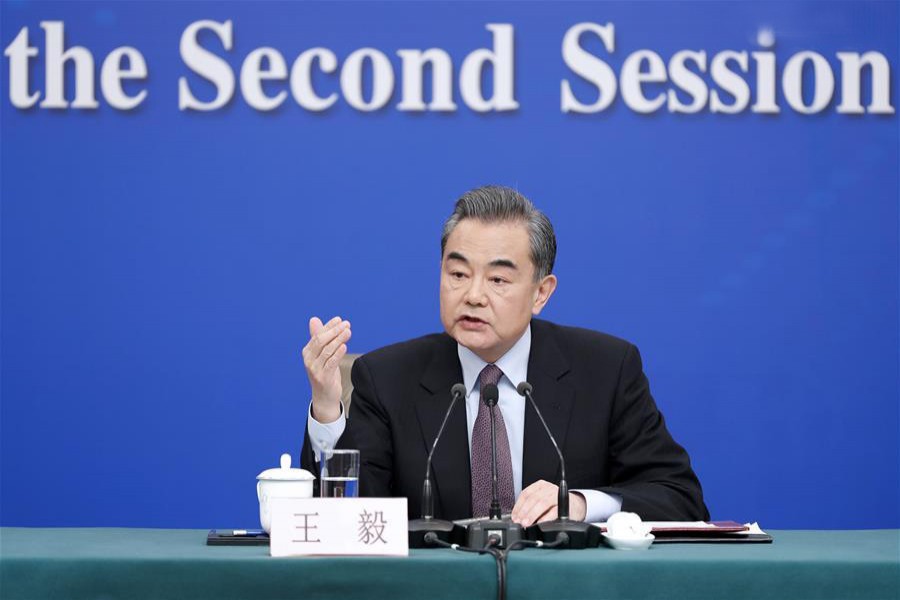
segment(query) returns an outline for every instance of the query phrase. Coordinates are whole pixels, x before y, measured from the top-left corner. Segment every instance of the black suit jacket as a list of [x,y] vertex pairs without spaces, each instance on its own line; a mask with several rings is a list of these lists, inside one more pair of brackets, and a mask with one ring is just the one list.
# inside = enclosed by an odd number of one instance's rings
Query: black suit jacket
[[[673,440],[651,396],[637,348],[623,340],[602,333],[558,325],[536,319],[532,321],[532,340],[527,375],[536,401],[565,456],[569,489],[590,488],[623,496],[622,510],[638,513],[645,520],[708,520],[700,486],[684,449]],[[367,496],[407,496],[410,519],[421,516],[421,494],[427,456],[449,403],[451,386],[463,380],[456,341],[446,334],[434,334],[383,348],[358,358],[351,373],[354,388],[347,425],[337,447],[358,448],[361,454],[360,493]],[[457,402],[433,458],[436,518],[452,519],[471,517],[470,462],[464,402]],[[537,480],[559,481],[558,458],[531,404],[526,403],[522,477],[523,489]],[[307,434],[301,458],[304,468],[318,472]]]

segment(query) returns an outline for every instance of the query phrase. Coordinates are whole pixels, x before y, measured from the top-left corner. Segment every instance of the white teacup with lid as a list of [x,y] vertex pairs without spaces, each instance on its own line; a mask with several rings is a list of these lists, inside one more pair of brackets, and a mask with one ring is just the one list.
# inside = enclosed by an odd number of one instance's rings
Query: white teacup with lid
[[271,516],[268,505],[270,498],[311,498],[313,494],[314,475],[308,471],[298,468],[291,468],[291,455],[286,453],[281,455],[280,468],[273,468],[264,471],[257,476],[257,491],[260,509],[260,519],[262,528],[270,534]]

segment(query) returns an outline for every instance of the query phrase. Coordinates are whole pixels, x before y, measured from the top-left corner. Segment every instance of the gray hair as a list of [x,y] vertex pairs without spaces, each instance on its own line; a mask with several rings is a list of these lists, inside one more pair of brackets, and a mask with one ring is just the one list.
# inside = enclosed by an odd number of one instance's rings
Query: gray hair
[[509,222],[521,222],[527,226],[530,240],[531,259],[535,269],[535,281],[539,281],[551,273],[555,262],[557,247],[555,234],[550,220],[526,198],[515,190],[502,186],[491,185],[478,188],[467,192],[457,200],[454,210],[444,223],[441,241],[441,252],[443,256],[447,241],[454,228],[465,219],[475,219],[486,223]]

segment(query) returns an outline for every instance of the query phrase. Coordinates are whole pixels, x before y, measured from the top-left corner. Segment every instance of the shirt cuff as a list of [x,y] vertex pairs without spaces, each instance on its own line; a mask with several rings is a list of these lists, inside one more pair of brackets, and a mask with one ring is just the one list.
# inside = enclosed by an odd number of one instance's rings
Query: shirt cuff
[[603,522],[607,521],[610,516],[620,511],[622,506],[622,497],[615,494],[608,494],[599,490],[587,489],[570,490],[579,493],[585,498],[586,506],[586,515],[584,521],[590,523]]
[[333,449],[346,428],[346,420],[342,402],[340,409],[340,415],[338,419],[331,423],[322,423],[316,420],[312,414],[312,402],[308,412],[308,422],[307,426],[310,443],[317,462],[322,451],[328,449]]

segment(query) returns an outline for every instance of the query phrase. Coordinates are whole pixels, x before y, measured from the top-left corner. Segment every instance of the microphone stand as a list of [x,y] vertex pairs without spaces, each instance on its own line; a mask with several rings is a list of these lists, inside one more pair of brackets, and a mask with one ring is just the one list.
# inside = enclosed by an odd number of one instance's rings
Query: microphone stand
[[[408,522],[408,542],[410,548],[421,548],[438,546],[432,541],[436,539],[445,542],[449,542],[455,526],[452,522],[434,518],[434,496],[431,474],[432,459],[438,442],[442,434],[457,400],[465,395],[466,389],[464,385],[458,383],[451,388],[452,400],[446,412],[426,461],[426,471],[423,484],[422,501],[422,517]],[[435,536],[428,536],[431,532]]]
[[499,400],[499,392],[497,386],[493,384],[486,384],[481,391],[481,401],[489,408],[492,449],[492,493],[488,519],[482,519],[470,524],[467,529],[467,546],[471,548],[479,548],[491,545],[500,548],[510,547],[523,539],[523,527],[508,518],[501,518],[501,510],[498,489],[497,458],[496,430],[494,408]]
[[566,481],[564,457],[553,435],[532,396],[532,386],[527,382],[522,381],[517,387],[518,393],[528,399],[539,418],[551,442],[559,457],[561,476],[559,484],[557,513],[559,517],[553,521],[538,523],[529,527],[526,531],[528,539],[550,543],[556,542],[564,534],[568,537],[568,543],[564,543],[560,546],[575,549],[598,546],[600,541],[600,529],[587,523],[572,520],[569,515],[569,495],[568,486]]

